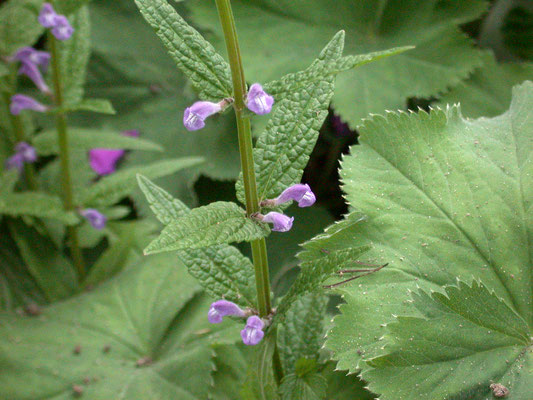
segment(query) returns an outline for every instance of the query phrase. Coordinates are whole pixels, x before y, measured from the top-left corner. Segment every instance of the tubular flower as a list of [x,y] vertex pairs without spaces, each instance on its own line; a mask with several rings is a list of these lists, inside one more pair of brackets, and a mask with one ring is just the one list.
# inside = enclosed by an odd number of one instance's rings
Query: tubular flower
[[261,206],[266,206],[271,207],[279,205],[293,200],[297,202],[299,207],[308,207],[314,204],[316,200],[315,196],[308,184],[296,184],[291,186],[286,189],[275,199],[269,200],[265,200],[261,202]]
[[97,210],[92,208],[88,208],[80,211],[80,215],[87,219],[87,220],[91,225],[94,228],[98,230],[103,229],[105,226],[108,218]]
[[208,321],[211,323],[221,323],[224,316],[231,316],[244,317],[246,314],[239,306],[232,302],[225,300],[219,300],[213,303],[212,303],[208,313]]
[[[89,151],[89,162],[90,166],[98,175],[102,176],[111,174],[116,171],[116,163],[125,155],[125,150],[121,149],[116,149],[96,148]],[[123,135],[133,137],[139,137],[139,130],[127,130],[122,132]]]
[[254,83],[250,88],[247,97],[247,106],[250,110],[256,114],[261,115],[267,114],[271,112],[272,106],[274,102],[274,98],[265,92],[262,87],[259,83]]
[[241,330],[241,337],[245,345],[256,345],[263,339],[264,335],[263,329],[264,323],[259,317],[254,315],[249,317],[243,330]]
[[272,223],[273,225],[272,231],[283,232],[287,232],[292,228],[294,217],[290,217],[278,212],[273,211],[266,214],[267,215],[256,214],[256,218],[264,222]]
[[36,50],[31,47],[26,46],[19,49],[13,56],[9,58],[9,62],[19,61],[21,64],[19,71],[18,70],[19,75],[27,75],[43,93],[51,93],[43,78],[39,69],[40,66],[45,73],[50,60],[50,54],[46,52]]
[[40,16],[39,14],[38,20],[41,25],[46,28],[51,28],[55,26],[55,19],[58,15],[55,11],[53,7],[50,3],[44,3],[41,9]]
[[59,40],[63,41],[69,39],[72,35],[74,31],[67,18],[63,15],[56,13],[53,7],[50,3],[44,3],[41,10],[38,20],[41,25],[46,28],[50,28],[53,35]]
[[26,75],[30,79],[31,79],[41,92],[49,94],[50,90],[48,86],[45,82],[43,78],[39,69],[36,64],[28,63],[22,63],[20,68],[18,72],[21,75]]
[[184,113],[183,122],[186,129],[190,131],[194,131],[202,129],[205,125],[205,119],[210,116],[221,111],[222,109],[222,103],[214,103],[206,101],[200,101],[195,103],[190,107],[186,108]]
[[48,107],[40,103],[32,98],[31,97],[19,94],[11,96],[10,112],[14,115],[19,115],[22,110],[28,109],[33,110],[39,112],[44,112],[48,110]]

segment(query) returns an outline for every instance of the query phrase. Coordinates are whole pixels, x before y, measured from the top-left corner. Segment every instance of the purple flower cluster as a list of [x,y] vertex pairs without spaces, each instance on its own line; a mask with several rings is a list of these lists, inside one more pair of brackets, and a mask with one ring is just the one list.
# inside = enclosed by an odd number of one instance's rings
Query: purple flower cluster
[[73,27],[70,24],[66,16],[56,13],[53,7],[50,3],[44,3],[41,10],[38,20],[41,25],[46,28],[51,28],[51,31],[55,38],[62,41],[70,39],[74,31]]
[[[98,175],[103,176],[111,174],[116,171],[116,163],[125,155],[125,150],[121,149],[116,149],[96,148],[89,151],[89,162],[91,167]],[[128,130],[121,133],[124,135],[134,137],[139,137],[139,130]]]
[[6,160],[6,169],[16,169],[21,172],[25,163],[34,163],[37,159],[37,154],[35,148],[29,144],[25,142],[20,142],[15,145],[15,154]]
[[[234,316],[240,318],[244,318],[249,314],[234,303],[226,300],[219,300],[211,304],[208,314],[208,321],[211,323],[221,323],[224,316]],[[252,315],[247,318],[246,324],[243,330],[241,330],[241,337],[245,345],[256,345],[263,339],[264,335],[263,329],[265,325],[263,321],[257,315]]]

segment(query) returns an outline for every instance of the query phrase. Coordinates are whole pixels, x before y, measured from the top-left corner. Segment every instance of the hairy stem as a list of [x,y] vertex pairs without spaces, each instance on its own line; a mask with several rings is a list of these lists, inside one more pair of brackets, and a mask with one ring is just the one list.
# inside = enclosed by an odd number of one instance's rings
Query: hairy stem
[[[64,105],[63,92],[63,88],[61,78],[58,47],[56,38],[52,34],[48,34],[48,39],[50,46],[52,72],[54,88],[54,100],[57,108],[56,121],[56,127],[58,135],[59,153],[61,172],[61,178],[64,208],[72,212],[75,208],[70,169],[69,151],[66,113],[62,110]],[[67,231],[72,258],[78,273],[78,278],[81,283],[85,275],[85,265],[79,244],[78,234],[76,226],[68,226]]]
[[[234,107],[237,123],[240,155],[247,215],[250,216],[259,211],[259,204],[253,158],[253,148],[250,119],[244,116],[246,89],[246,84],[235,25],[230,0],[215,0],[225,39],[232,77],[234,97]],[[271,313],[271,307],[269,273],[267,252],[265,239],[251,241],[252,257],[254,266],[258,300],[258,309],[261,317],[265,317]],[[274,366],[276,378],[280,381],[282,377],[282,372],[277,350],[275,351]]]

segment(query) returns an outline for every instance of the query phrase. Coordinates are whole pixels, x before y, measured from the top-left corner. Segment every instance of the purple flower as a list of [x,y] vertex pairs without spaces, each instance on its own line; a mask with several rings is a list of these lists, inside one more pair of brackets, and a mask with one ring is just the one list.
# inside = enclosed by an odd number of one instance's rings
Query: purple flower
[[202,129],[205,125],[205,119],[210,116],[222,110],[222,104],[218,103],[214,103],[206,101],[200,101],[195,103],[190,107],[186,108],[184,115],[183,122],[186,129],[190,131],[194,131]]
[[55,20],[58,15],[55,11],[53,7],[50,3],[44,3],[41,9],[40,16],[39,14],[38,20],[41,25],[46,28],[51,28],[55,26],[56,24]]
[[16,169],[22,171],[24,163],[34,163],[37,159],[37,154],[35,148],[25,142],[18,142],[15,147],[15,154],[6,160],[6,169]]
[[39,112],[44,112],[48,110],[48,107],[40,103],[32,98],[31,97],[19,94],[11,96],[10,112],[14,115],[19,115],[22,110],[27,109],[33,110]]
[[11,62],[16,60],[22,63],[29,63],[34,64],[40,66],[45,70],[47,69],[50,59],[50,55],[48,52],[35,50],[34,48],[27,46],[19,49],[10,59]]
[[265,92],[262,87],[259,83],[254,83],[250,88],[247,97],[247,107],[253,112],[259,115],[262,115],[270,113],[274,102],[274,98]]
[[308,207],[314,204],[316,200],[315,196],[308,184],[296,184],[289,187],[282,192],[276,199],[270,200],[265,200],[261,202],[261,206],[273,207],[293,200],[298,202],[298,207]]
[[[89,163],[92,169],[100,176],[108,175],[116,171],[116,163],[125,155],[125,150],[117,149],[96,148],[89,151]],[[127,130],[122,132],[123,135],[133,137],[139,137],[139,130]]]
[[51,31],[54,36],[59,40],[64,41],[70,39],[74,31],[73,27],[71,25],[66,17],[62,15],[56,16],[54,21],[55,23]]
[[254,315],[249,317],[243,330],[241,330],[241,335],[244,345],[256,345],[263,339],[264,335],[263,329],[264,325],[263,321],[259,317]]
[[106,224],[107,219],[108,218],[97,210],[91,208],[87,208],[80,211],[80,215],[81,215],[88,220],[88,221],[92,226],[94,228],[99,230],[104,228]]
[[41,74],[41,73],[36,64],[28,63],[22,63],[20,68],[18,72],[20,75],[24,75],[28,76],[40,90],[44,93],[50,93],[50,89],[45,82]]
[[221,323],[224,316],[231,316],[244,317],[246,314],[239,306],[232,302],[225,300],[219,300],[213,303],[212,303],[208,313],[208,321],[211,323]]
[[290,217],[285,215],[278,212],[270,212],[263,216],[258,216],[260,220],[264,222],[273,223],[272,231],[282,232],[286,232],[290,230],[294,221],[294,217]]

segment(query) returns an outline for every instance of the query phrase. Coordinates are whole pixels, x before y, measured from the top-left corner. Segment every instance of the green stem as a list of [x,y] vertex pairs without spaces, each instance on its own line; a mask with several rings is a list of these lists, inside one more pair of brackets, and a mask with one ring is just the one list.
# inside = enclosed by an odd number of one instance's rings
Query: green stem
[[[253,148],[250,119],[244,116],[246,89],[246,84],[235,25],[234,17],[232,12],[230,0],[215,0],[225,39],[232,77],[234,97],[234,106],[237,123],[240,156],[247,216],[249,216],[260,211],[257,189],[253,156]],[[267,317],[271,312],[271,305],[268,261],[265,238],[251,241],[252,257],[254,266],[258,301],[258,309],[261,317]],[[276,380],[281,381],[283,375],[277,350],[275,352],[274,365]]]
[[[52,62],[51,64],[54,88],[54,101],[57,108],[56,119],[56,127],[58,135],[59,153],[61,172],[61,178],[64,208],[68,211],[74,211],[75,207],[70,170],[69,149],[68,142],[67,121],[66,114],[62,110],[64,105],[63,92],[60,69],[59,55],[56,38],[50,33],[48,37]],[[79,244],[77,226],[67,226],[67,232],[70,242],[69,244],[72,257],[78,273],[78,278],[81,282],[85,275],[85,265]]]

